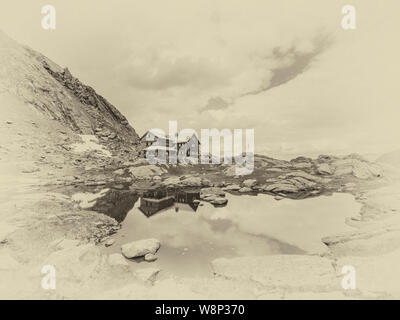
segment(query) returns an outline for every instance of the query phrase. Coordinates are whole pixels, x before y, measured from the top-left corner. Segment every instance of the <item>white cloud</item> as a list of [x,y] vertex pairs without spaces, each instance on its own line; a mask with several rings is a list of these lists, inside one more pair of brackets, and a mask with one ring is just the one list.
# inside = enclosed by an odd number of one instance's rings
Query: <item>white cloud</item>
[[[400,50],[397,38],[400,22],[396,16],[400,8],[399,1],[353,0],[357,13],[357,30],[347,31],[340,28],[342,1],[298,0],[266,1],[262,0],[244,1],[130,1],[118,0],[113,2],[88,0],[84,2],[53,0],[58,13],[57,31],[48,34],[40,28],[40,9],[36,16],[32,14],[42,3],[38,0],[31,0],[23,12],[12,0],[3,0],[9,9],[0,13],[1,27],[13,37],[46,54],[57,62],[69,66],[74,75],[95,88],[124,113],[140,134],[155,126],[167,129],[169,120],[178,120],[180,127],[207,128],[255,128],[256,151],[278,155],[322,152],[385,151],[395,147],[400,137],[397,123],[399,100],[397,85],[400,73],[398,60]],[[316,55],[315,38],[320,35],[330,35],[333,41],[328,48]],[[228,106],[202,112],[210,99],[217,97],[227,101]],[[311,54],[304,67],[300,58]],[[254,95],[240,97],[247,92],[261,92]],[[262,90],[274,84],[280,84],[269,90]],[[276,49],[283,55],[277,60]],[[275,79],[278,70],[279,80]]]

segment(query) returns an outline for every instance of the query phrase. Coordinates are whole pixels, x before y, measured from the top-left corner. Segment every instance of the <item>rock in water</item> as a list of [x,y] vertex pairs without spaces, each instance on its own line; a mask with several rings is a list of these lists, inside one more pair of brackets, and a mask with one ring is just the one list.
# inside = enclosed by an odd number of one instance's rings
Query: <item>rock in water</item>
[[155,239],[143,239],[145,240],[141,240],[132,242],[125,244],[121,247],[122,253],[126,258],[131,258],[140,257],[144,256],[149,253],[155,254],[160,247],[160,243],[159,240]]
[[257,183],[258,182],[254,179],[246,179],[248,180],[244,180],[243,183],[243,187],[251,188],[255,186]]
[[233,184],[234,185],[229,185],[222,189],[222,190],[229,191],[238,191],[241,187],[239,185]]
[[225,196],[225,192],[219,188],[217,187],[207,187],[209,188],[205,188],[201,189],[200,196],[202,199],[210,196],[223,197]]
[[209,202],[215,205],[224,205],[229,201],[225,198],[220,197],[218,198],[213,199]]

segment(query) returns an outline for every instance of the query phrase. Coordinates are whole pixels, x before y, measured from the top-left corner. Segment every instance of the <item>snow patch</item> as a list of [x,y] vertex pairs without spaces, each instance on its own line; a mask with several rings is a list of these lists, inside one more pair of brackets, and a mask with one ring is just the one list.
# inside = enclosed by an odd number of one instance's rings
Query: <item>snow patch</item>
[[111,157],[111,155],[110,151],[105,148],[104,146],[100,145],[98,140],[96,136],[92,135],[79,135],[84,143],[76,143],[72,145],[73,151],[77,153],[82,153],[87,152],[96,151],[103,155],[107,157]]

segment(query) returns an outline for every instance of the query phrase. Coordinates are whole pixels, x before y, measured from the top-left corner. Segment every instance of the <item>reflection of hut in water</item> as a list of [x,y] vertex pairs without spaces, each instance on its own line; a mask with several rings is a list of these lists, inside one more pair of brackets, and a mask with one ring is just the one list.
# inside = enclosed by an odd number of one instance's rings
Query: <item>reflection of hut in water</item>
[[183,211],[187,211],[189,212],[194,211],[196,212],[199,205],[199,202],[185,203],[180,203],[176,202],[175,205],[175,211],[178,212]]
[[199,200],[200,198],[200,192],[198,191],[177,191],[175,195],[175,201],[179,203],[192,203],[196,200]]
[[168,208],[175,204],[175,209],[177,213],[179,210],[188,211],[196,211],[199,204],[200,195],[200,191],[171,190],[167,190],[156,189],[145,192],[140,200],[140,204],[139,209],[148,217],[158,212],[163,209]]

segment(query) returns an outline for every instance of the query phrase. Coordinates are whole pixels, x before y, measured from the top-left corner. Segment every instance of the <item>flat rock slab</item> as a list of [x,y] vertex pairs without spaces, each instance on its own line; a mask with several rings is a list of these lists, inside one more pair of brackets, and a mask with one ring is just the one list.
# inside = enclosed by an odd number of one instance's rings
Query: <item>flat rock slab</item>
[[160,247],[160,241],[156,239],[145,239],[143,240],[135,241],[125,244],[121,247],[122,253],[126,258],[132,258],[145,256],[147,253],[155,254]]
[[326,291],[336,289],[341,289],[340,284],[340,278],[337,277],[333,266],[330,260],[318,256],[300,255],[273,255],[269,256],[264,256],[242,257],[228,259],[226,258],[220,258],[212,261],[212,266],[214,274],[228,278],[233,279],[258,282],[261,285],[270,288],[277,288],[289,291],[295,290],[308,291]]
[[356,289],[360,291],[362,295],[371,294],[379,294],[385,298],[398,299],[400,298],[400,274],[398,271],[400,268],[400,250],[398,249],[385,254],[373,256],[353,256],[341,257],[337,259],[337,272],[339,275],[345,266],[350,266],[354,268],[356,279],[355,283]]
[[92,244],[88,244],[75,247],[72,247],[56,251],[49,255],[41,265],[53,265],[57,272],[57,286],[59,280],[66,281],[64,284],[73,281],[87,281],[91,276],[95,274],[100,265],[102,260],[99,248]]

